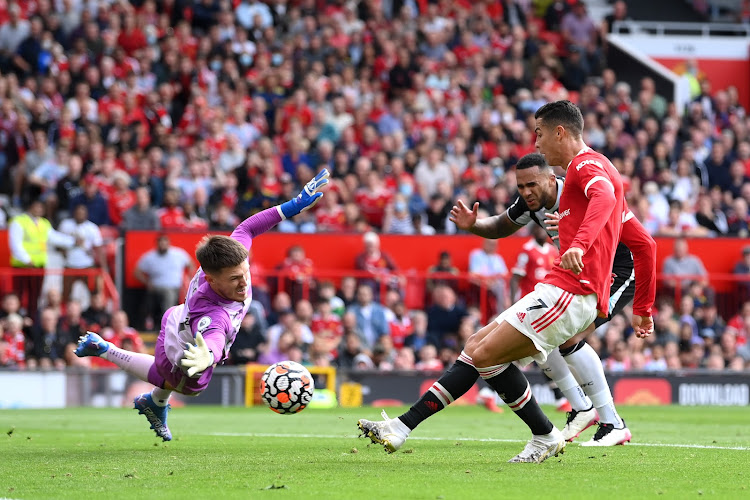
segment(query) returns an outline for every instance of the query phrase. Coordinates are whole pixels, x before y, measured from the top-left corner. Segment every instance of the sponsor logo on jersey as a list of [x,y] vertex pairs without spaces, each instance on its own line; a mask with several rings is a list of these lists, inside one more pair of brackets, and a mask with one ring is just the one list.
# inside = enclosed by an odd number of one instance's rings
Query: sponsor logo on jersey
[[570,215],[570,207],[562,212],[559,213],[559,220],[569,215]]
[[583,166],[591,164],[591,165],[595,165],[604,170],[604,168],[602,164],[598,161],[594,160],[585,160],[581,162],[576,166],[576,170],[579,171]]
[[517,312],[517,317],[520,322],[523,322],[526,316],[526,313],[522,312]]
[[208,316],[203,316],[199,321],[197,325],[197,333],[201,333],[210,325],[212,321],[210,317]]

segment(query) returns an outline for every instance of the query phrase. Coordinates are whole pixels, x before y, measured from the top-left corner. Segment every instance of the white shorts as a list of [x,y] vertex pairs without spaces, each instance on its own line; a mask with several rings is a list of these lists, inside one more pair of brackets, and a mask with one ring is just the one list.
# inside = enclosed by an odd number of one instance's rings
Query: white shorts
[[549,284],[538,283],[532,291],[494,319],[499,324],[505,321],[530,338],[540,353],[517,361],[522,367],[534,361],[545,363],[549,353],[575,335],[586,329],[597,318],[597,294],[576,295]]

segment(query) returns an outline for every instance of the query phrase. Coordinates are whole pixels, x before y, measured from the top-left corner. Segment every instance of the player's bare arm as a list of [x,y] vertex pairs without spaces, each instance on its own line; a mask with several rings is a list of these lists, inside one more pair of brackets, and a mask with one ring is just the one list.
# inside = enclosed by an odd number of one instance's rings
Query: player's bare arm
[[521,227],[513,223],[508,216],[506,211],[499,215],[478,219],[478,213],[479,203],[476,201],[471,209],[464,204],[462,200],[458,200],[457,205],[454,205],[451,210],[449,220],[455,223],[458,228],[472,233],[478,236],[489,239],[497,239],[509,236],[517,231]]

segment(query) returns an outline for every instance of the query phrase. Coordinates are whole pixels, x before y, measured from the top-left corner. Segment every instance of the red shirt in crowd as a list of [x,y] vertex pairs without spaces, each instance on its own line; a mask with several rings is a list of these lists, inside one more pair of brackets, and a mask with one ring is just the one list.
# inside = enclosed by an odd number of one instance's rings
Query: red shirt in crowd
[[390,334],[394,349],[401,349],[404,345],[405,340],[413,331],[413,326],[410,318],[408,315],[404,315],[400,318],[394,317],[389,325],[390,329]]
[[359,207],[362,214],[366,221],[371,225],[380,228],[382,225],[385,213],[385,209],[392,197],[392,193],[384,188],[376,191],[372,191],[366,188],[360,188],[355,195],[355,202]]
[[316,223],[317,227],[320,232],[335,232],[344,231],[346,227],[346,219],[345,212],[342,206],[338,205],[330,209],[322,207],[316,211]]
[[5,350],[0,350],[0,366],[10,366],[25,367],[26,363],[25,350],[25,335],[20,331],[15,333],[9,332],[5,332],[0,339],[6,344]]
[[552,268],[555,260],[558,256],[557,250],[554,246],[547,242],[540,246],[533,238],[522,246],[522,250],[518,256],[517,262],[512,271],[513,275],[523,276],[519,281],[520,296],[524,296],[532,291],[535,285],[543,279]]
[[158,214],[160,221],[161,229],[178,228],[184,228],[186,224],[184,213],[181,207],[164,207],[158,210]]
[[128,190],[124,192],[119,192],[113,191],[108,199],[108,206],[110,219],[113,225],[119,226],[123,219],[124,212],[134,206],[136,202],[136,197],[135,192],[131,190]]

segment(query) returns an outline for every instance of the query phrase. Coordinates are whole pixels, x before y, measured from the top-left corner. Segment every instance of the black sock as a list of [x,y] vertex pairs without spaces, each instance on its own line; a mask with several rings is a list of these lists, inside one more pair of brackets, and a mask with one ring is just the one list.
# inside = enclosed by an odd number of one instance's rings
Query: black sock
[[473,366],[461,360],[457,360],[408,411],[398,418],[408,427],[413,430],[419,424],[467,392],[474,384],[478,378],[478,373]]
[[531,391],[529,383],[525,376],[515,364],[509,364],[505,369],[498,373],[499,367],[490,367],[486,369],[486,373],[497,373],[485,380],[500,396],[503,401],[521,418],[535,435],[549,434],[552,430],[553,425],[541,409]]
[[556,386],[553,389],[553,393],[556,400],[559,400],[565,398],[565,397],[562,391]]

